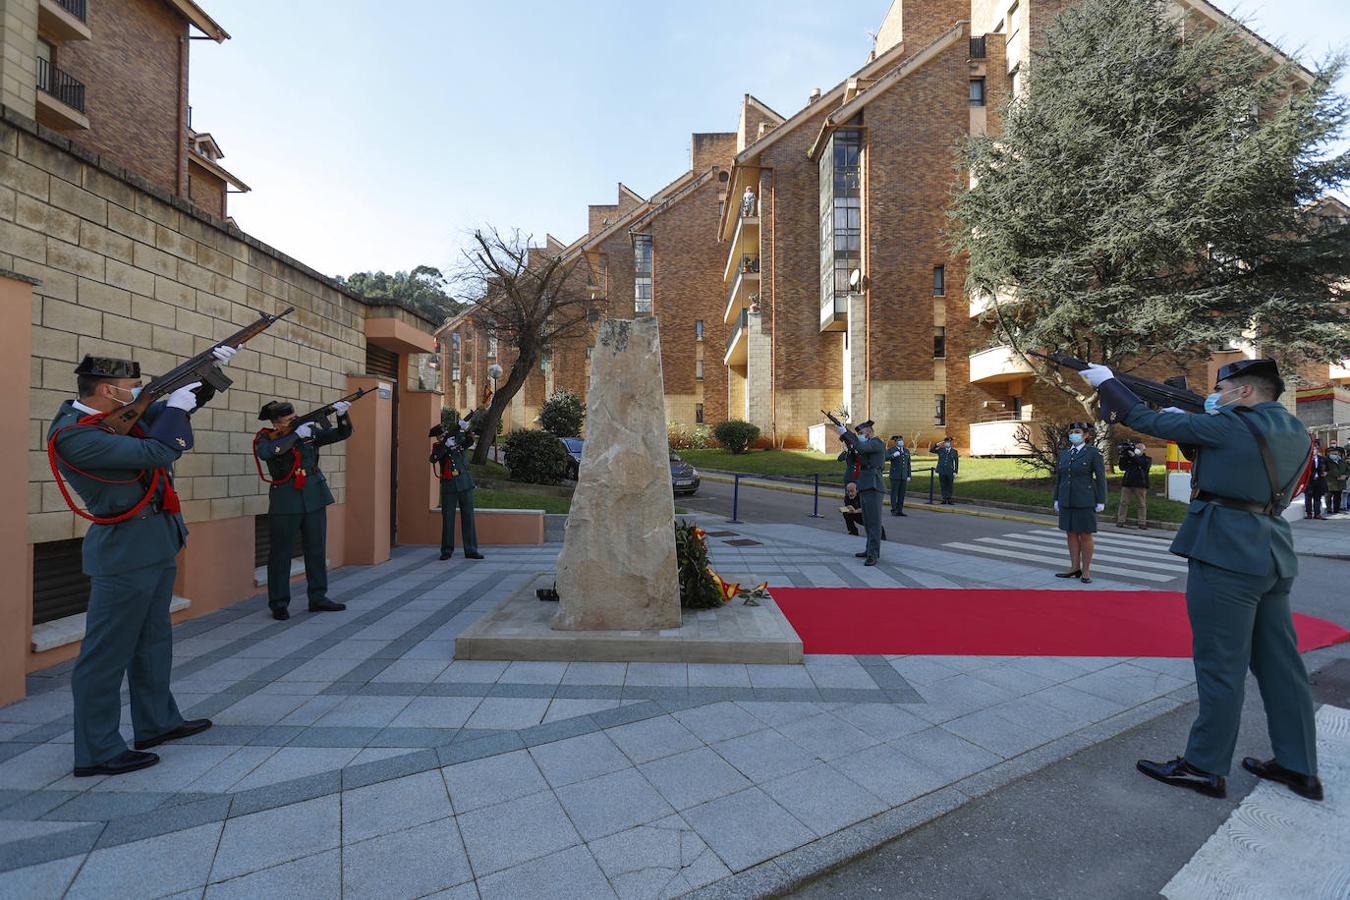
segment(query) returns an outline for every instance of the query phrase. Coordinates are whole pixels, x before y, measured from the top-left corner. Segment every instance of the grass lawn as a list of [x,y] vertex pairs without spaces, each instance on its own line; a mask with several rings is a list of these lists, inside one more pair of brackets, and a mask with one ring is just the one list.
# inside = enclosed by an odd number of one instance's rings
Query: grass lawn
[[[1014,459],[1001,458],[993,459],[961,458],[955,486],[956,496],[961,499],[994,501],[1041,507],[1051,514],[1051,479],[1029,477],[1026,469]],[[696,468],[748,474],[791,475],[821,474],[833,482],[842,481],[843,465],[832,455],[796,450],[764,450],[735,455],[721,449],[677,451]],[[1151,520],[1179,523],[1185,516],[1187,505],[1153,495],[1163,487],[1164,467],[1154,465],[1147,513]],[[927,492],[929,474],[926,470],[935,465],[935,457],[926,453],[913,455],[914,478],[910,483],[911,492]],[[1121,474],[1108,472],[1108,499],[1103,519],[1114,516],[1118,505]],[[1130,509],[1131,522],[1135,512]]]
[[569,512],[571,500],[569,497],[559,497],[492,489],[477,488],[474,493],[475,507],[480,508],[513,509],[541,509],[550,514],[565,514]]

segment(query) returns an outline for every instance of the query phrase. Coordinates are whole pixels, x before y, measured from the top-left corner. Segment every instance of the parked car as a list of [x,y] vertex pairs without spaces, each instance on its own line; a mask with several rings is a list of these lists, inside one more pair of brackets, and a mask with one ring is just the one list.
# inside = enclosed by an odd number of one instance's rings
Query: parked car
[[582,455],[583,442],[582,438],[560,438],[570,457],[567,477],[575,482],[579,477],[579,467]]
[[697,471],[694,467],[672,451],[669,456],[673,492],[677,495],[683,494],[692,495],[696,493],[700,484],[700,478]]

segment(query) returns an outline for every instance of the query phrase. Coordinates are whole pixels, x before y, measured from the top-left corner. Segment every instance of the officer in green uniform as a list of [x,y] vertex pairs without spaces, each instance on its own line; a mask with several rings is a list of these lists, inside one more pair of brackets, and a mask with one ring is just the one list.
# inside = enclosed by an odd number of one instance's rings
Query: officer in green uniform
[[288,620],[289,612],[292,551],[297,534],[301,537],[306,576],[309,612],[343,611],[347,606],[327,598],[326,544],[327,522],[326,507],[335,502],[319,464],[319,448],[346,440],[351,436],[350,403],[341,401],[334,405],[338,424],[332,428],[315,428],[313,423],[304,423],[293,431],[282,431],[295,417],[293,404],[273,400],[260,409],[259,419],[271,422],[272,427],[263,429],[254,437],[253,452],[260,463],[267,466],[270,476],[268,524],[270,540],[267,571],[269,604],[274,620]]
[[1297,567],[1290,526],[1281,514],[1308,464],[1310,445],[1304,425],[1277,401],[1285,388],[1274,359],[1240,360],[1220,368],[1215,391],[1205,399],[1205,414],[1189,414],[1174,409],[1152,412],[1104,366],[1089,366],[1081,375],[1097,389],[1105,418],[1140,432],[1174,441],[1192,450],[1192,501],[1170,550],[1188,559],[1187,603],[1200,708],[1183,755],[1167,762],[1138,761],[1138,770],[1160,781],[1223,798],[1239,729],[1246,673],[1249,667],[1259,685],[1274,755],[1272,760],[1243,759],[1243,767],[1257,776],[1281,782],[1303,797],[1321,801],[1324,792],[1317,776],[1314,711],[1307,673],[1298,652],[1289,599]]
[[882,473],[885,462],[886,447],[883,441],[875,436],[871,419],[856,426],[856,435],[850,433],[842,425],[837,428],[841,440],[856,453],[859,459],[859,473],[857,481],[867,539],[865,550],[855,556],[866,559],[864,565],[875,566],[879,558],[882,529],[881,520],[881,503],[885,490]]
[[930,452],[935,453],[937,457],[936,470],[938,477],[941,496],[941,503],[949,505],[953,504],[953,494],[954,478],[959,469],[959,452],[953,447],[951,436],[946,436],[942,441],[930,448]]
[[889,462],[891,514],[897,516],[907,516],[903,509],[908,482],[912,474],[912,464],[911,453],[905,446],[901,435],[892,435],[892,445],[887,454]]
[[1097,530],[1096,514],[1103,511],[1107,494],[1107,487],[1104,458],[1098,449],[1085,440],[1091,426],[1084,422],[1074,422],[1069,426],[1068,435],[1070,446],[1059,453],[1056,466],[1056,488],[1053,506],[1059,518],[1058,527],[1065,532],[1070,559],[1070,572],[1055,573],[1058,578],[1079,578],[1084,584],[1093,582],[1090,574],[1094,545],[1093,535]]
[[1338,515],[1342,510],[1344,494],[1347,482],[1350,478],[1350,463],[1346,459],[1341,447],[1332,444],[1328,449],[1326,469],[1328,488],[1327,502],[1329,515]]
[[442,518],[441,561],[452,557],[455,541],[455,509],[459,507],[466,559],[480,560],[484,558],[478,551],[474,515],[474,482],[466,455],[475,443],[469,420],[459,420],[450,430],[436,424],[428,435],[435,440],[430,458],[439,479]]
[[[157,764],[159,756],[144,750],[208,729],[210,719],[184,720],[171,693],[172,635],[170,611],[177,555],[186,543],[187,531],[172,484],[171,465],[194,444],[188,415],[210,396],[198,383],[183,387],[149,408],[129,435],[121,435],[98,423],[102,416],[135,400],[142,386],[139,364],[129,360],[86,356],[76,369],[78,398],[63,402],[48,431],[48,453],[61,485],[68,480],[89,511],[72,510],[94,522],[82,542],[83,570],[91,579],[85,632],[71,681],[74,704],[74,776],[118,775]],[[121,706],[120,691],[124,675],[128,681],[135,750],[129,749],[120,733]],[[220,365],[228,362],[236,350],[225,346],[213,351]]]

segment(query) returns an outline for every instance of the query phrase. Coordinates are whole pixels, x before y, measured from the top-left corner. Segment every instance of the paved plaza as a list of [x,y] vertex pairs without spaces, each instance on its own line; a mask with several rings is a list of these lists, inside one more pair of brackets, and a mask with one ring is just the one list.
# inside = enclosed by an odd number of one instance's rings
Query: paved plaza
[[[1190,662],[1171,659],[809,656],[801,666],[453,661],[453,638],[513,589],[552,567],[559,546],[491,548],[488,560],[439,562],[433,548],[401,548],[381,567],[343,569],[333,578],[333,596],[351,605],[344,615],[302,615],[278,624],[259,597],[176,627],[175,691],[187,716],[212,716],[215,728],[161,749],[161,764],[111,779],[71,777],[69,664],[32,676],[30,698],[0,710],[0,896],[343,896],[658,897],[697,891],[743,895],[781,884],[921,823],[1024,774],[1193,699]],[[888,545],[884,563],[872,570],[840,563],[851,539],[793,525],[725,526],[736,534],[711,539],[713,562],[725,576],[748,583],[947,587],[989,585],[1053,586],[1049,570],[933,549]]]

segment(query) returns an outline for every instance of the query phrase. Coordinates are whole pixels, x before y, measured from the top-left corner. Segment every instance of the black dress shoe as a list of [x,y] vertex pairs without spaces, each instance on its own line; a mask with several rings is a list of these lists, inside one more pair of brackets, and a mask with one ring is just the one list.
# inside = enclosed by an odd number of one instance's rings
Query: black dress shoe
[[867,557],[864,562],[864,566],[873,566],[877,565],[878,560],[873,557]]
[[906,513],[902,511],[897,513],[897,515],[902,516],[907,516],[907,513]]
[[1188,788],[1211,797],[1222,798],[1226,797],[1226,777],[1204,772],[1193,767],[1182,756],[1167,762],[1157,762],[1146,760],[1137,760],[1136,767],[1140,772],[1165,784]]
[[1084,575],[1079,579],[1081,583],[1088,584],[1092,583],[1093,579],[1089,576]]
[[1081,577],[1082,573],[1080,568],[1069,572],[1054,573],[1054,577],[1067,579],[1072,578]]
[[1242,759],[1242,767],[1256,776],[1284,784],[1297,794],[1307,799],[1321,802],[1324,798],[1323,788],[1319,778],[1295,772],[1282,766],[1275,760],[1262,761],[1251,757]]
[[342,611],[347,608],[345,604],[336,602],[329,600],[325,600],[318,603],[310,603],[308,608],[310,612],[329,612]]
[[439,556],[439,560],[449,560],[452,556],[452,552],[442,552]]
[[466,559],[481,560],[485,558],[482,554],[475,552],[470,553],[466,553],[465,556]]
[[859,552],[855,554],[856,559],[857,558],[866,558],[868,553],[864,552]]
[[276,620],[281,621],[285,621],[290,618],[290,614],[286,608],[277,608],[271,610],[271,616]]
[[101,775],[118,775],[150,767],[158,763],[160,759],[159,755],[132,750],[127,750],[107,762],[93,766],[81,767],[75,767],[73,773],[75,777],[87,777]]
[[150,749],[166,742],[183,738],[202,732],[212,727],[212,720],[203,718],[183,721],[177,728],[153,738],[135,741],[134,745],[137,751]]

